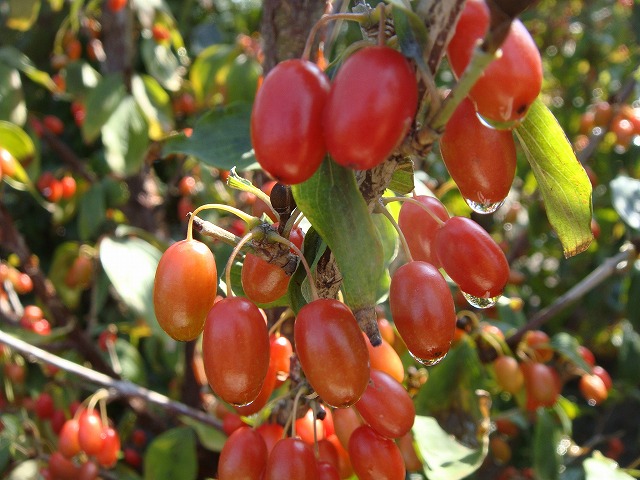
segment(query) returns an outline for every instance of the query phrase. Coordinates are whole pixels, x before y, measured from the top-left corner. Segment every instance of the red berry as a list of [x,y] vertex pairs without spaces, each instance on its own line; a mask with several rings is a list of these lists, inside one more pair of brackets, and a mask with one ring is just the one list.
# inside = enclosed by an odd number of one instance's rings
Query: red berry
[[227,413],[223,419],[223,423],[222,427],[225,434],[229,436],[234,432],[240,428],[247,425],[242,419],[239,415],[232,413]]
[[107,5],[108,9],[115,13],[123,9],[127,4],[127,0],[108,0]]
[[71,458],[81,451],[79,440],[79,423],[77,419],[71,418],[65,422],[59,434],[58,449],[66,458]]
[[240,297],[230,297],[217,302],[210,311],[206,318],[203,337],[203,358],[206,375],[209,383],[215,393],[228,403],[241,406],[254,401],[260,392],[266,377],[269,363],[269,345],[268,332],[264,318],[257,307],[247,299]]
[[121,447],[121,441],[118,433],[113,427],[104,426],[104,427],[100,434],[103,444],[102,450],[96,455],[96,459],[101,466],[105,468],[112,468],[117,463],[118,457]]
[[370,361],[370,368],[382,371],[393,377],[396,381],[401,382],[404,380],[404,367],[401,358],[393,347],[383,338],[380,345],[373,347],[367,338],[364,339],[368,349]]
[[165,41],[169,39],[171,35],[168,29],[163,25],[159,24],[155,24],[152,28],[152,33],[153,37],[157,42],[161,42]]
[[48,464],[49,472],[54,480],[77,480],[80,472],[80,468],[67,458],[59,451],[55,451],[50,455]]
[[64,130],[64,124],[61,119],[53,115],[44,116],[42,121],[44,126],[52,133],[56,135],[62,134]]
[[412,123],[417,106],[417,84],[414,72],[406,58],[399,51],[383,46],[372,46],[360,49],[346,60],[339,70],[333,81],[328,101],[324,113],[324,130],[327,149],[335,161],[341,165],[361,170],[370,169],[385,160],[405,136]]
[[76,191],[76,182],[74,178],[69,175],[65,175],[60,181],[62,188],[62,199],[68,199],[74,196]]
[[243,289],[246,296],[255,303],[264,304],[272,302],[283,296],[287,291],[290,278],[281,267],[271,264],[259,257],[248,252],[245,257],[241,271],[241,280]]
[[259,479],[266,468],[268,453],[266,445],[264,440],[260,434],[250,427],[244,426],[235,431],[226,441],[220,455],[218,466],[218,480],[248,480]]
[[133,444],[137,447],[142,448],[146,445],[147,441],[147,436],[144,430],[140,429],[135,429],[132,433],[131,439]]
[[346,407],[356,402],[365,390],[369,380],[369,360],[366,344],[353,314],[347,306],[333,299],[318,299],[301,308],[294,323],[294,339],[299,361],[310,384],[326,404],[337,407]]
[[140,454],[136,450],[132,448],[125,448],[123,452],[124,460],[125,462],[134,468],[139,468],[142,463],[142,458]]
[[335,428],[335,433],[339,440],[341,445],[345,448],[348,448],[349,440],[353,431],[362,425],[363,421],[360,416],[355,407],[349,407],[345,408],[338,408],[333,411],[334,424]]
[[193,195],[196,191],[197,184],[196,180],[193,176],[187,175],[180,179],[178,187],[180,192],[182,196],[188,196]]
[[497,358],[493,363],[494,371],[496,375],[496,380],[498,384],[503,391],[513,394],[518,393],[522,388],[524,384],[524,377],[517,360],[513,357],[506,355],[504,355]]
[[[324,425],[323,421],[316,418],[315,421],[313,411],[310,407],[304,416],[295,421],[296,427],[296,432],[297,436],[310,445],[314,445],[316,441],[325,438]],[[314,434],[314,421],[315,423],[315,437]]]
[[461,102],[448,122],[443,136],[440,140],[440,148],[443,160],[451,176],[465,199],[474,210],[489,213],[495,210],[507,196],[514,178],[516,167],[516,151],[512,132],[490,128],[481,123],[469,98]]
[[349,455],[355,472],[360,480],[377,480],[381,479],[396,480],[404,480],[406,472],[401,452],[395,442],[378,434],[374,429],[367,425],[363,425],[354,431],[349,441]]
[[53,399],[51,395],[46,392],[42,392],[37,398],[35,404],[35,412],[37,416],[41,419],[51,419],[53,416],[55,411],[55,407]]
[[267,450],[270,454],[274,447],[277,442],[283,438],[284,428],[280,425],[276,423],[265,423],[260,425],[256,430],[262,437],[267,447]]
[[613,384],[612,380],[608,372],[602,367],[598,365],[594,366],[591,373],[601,378],[602,379],[607,390],[607,391],[611,389],[613,385]]
[[196,240],[182,240],[171,245],[163,254],[158,265],[155,276],[153,298],[156,316],[160,325],[166,333],[176,340],[184,341],[193,340],[202,332],[206,316],[213,304],[217,288],[217,270],[214,257],[210,249],[203,243]]
[[[523,119],[532,103],[537,97],[540,91],[542,82],[542,67],[540,54],[534,41],[522,23],[517,19],[511,23],[510,31],[501,47],[501,56],[490,64],[472,88],[469,95],[476,105],[476,109],[484,118],[503,126],[510,126]],[[467,0],[447,50],[450,63],[455,74],[459,77],[467,66],[478,41],[484,37],[489,25],[489,10],[484,0]]]
[[312,176],[324,158],[326,151],[322,123],[322,117],[330,88],[329,80],[316,64],[298,59],[284,61],[271,70],[265,79],[256,96],[251,117],[251,137],[256,157],[262,168],[282,183],[291,184],[300,183]]
[[540,406],[549,407],[554,405],[560,393],[561,387],[560,380],[557,373],[553,368],[541,363],[535,362],[525,362],[520,364],[524,377],[525,386],[527,395],[527,406],[529,410],[534,410]]
[[311,446],[297,438],[285,438],[277,442],[268,458],[266,469],[265,480],[317,480],[317,471],[316,460]]
[[582,395],[590,404],[597,405],[605,401],[608,396],[608,390],[602,378],[593,374],[586,374],[581,376],[579,383],[579,388]]
[[420,195],[413,198],[424,206],[426,210],[417,205],[412,202],[403,201],[400,211],[398,219],[399,226],[406,238],[413,260],[428,262],[439,268],[440,263],[435,252],[434,243],[436,231],[440,228],[441,224],[435,219],[438,218],[444,222],[449,219],[449,215],[443,204],[436,197]]
[[101,436],[103,429],[103,424],[100,416],[97,410],[84,410],[78,417],[79,428],[78,433],[78,438],[79,444],[82,450],[89,455],[96,455],[101,451],[104,445],[104,440]]

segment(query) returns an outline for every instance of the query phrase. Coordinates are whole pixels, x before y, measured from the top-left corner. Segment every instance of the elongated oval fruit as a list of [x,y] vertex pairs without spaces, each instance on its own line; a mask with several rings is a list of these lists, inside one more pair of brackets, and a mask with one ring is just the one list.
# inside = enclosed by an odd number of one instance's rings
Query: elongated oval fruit
[[398,223],[407,241],[413,260],[425,261],[435,266],[439,267],[439,262],[435,253],[433,246],[436,231],[441,227],[440,223],[436,220],[439,219],[443,222],[449,219],[449,215],[445,207],[437,198],[426,195],[418,195],[413,198],[426,208],[423,208],[410,201],[403,202],[399,212]]
[[262,168],[282,183],[291,184],[300,183],[312,176],[322,161],[326,153],[322,122],[323,113],[330,89],[330,82],[322,70],[314,63],[299,59],[291,59],[276,65],[265,78],[256,95],[251,116],[251,138],[257,160]]
[[369,380],[369,358],[366,344],[353,314],[347,306],[337,300],[329,299],[318,299],[304,306],[297,315],[294,326],[295,347],[300,363],[308,381],[325,403],[335,407],[344,407],[354,404],[364,392]]
[[218,480],[251,480],[260,479],[266,467],[268,455],[267,448],[264,440],[261,435],[252,428],[248,427],[241,427],[229,436],[222,449],[218,465]]
[[502,292],[509,278],[509,266],[504,253],[490,235],[479,225],[469,218],[456,216],[448,220],[442,228],[436,233],[435,242],[436,251],[442,266],[451,279],[458,284],[462,292],[480,299],[489,299],[499,296]]
[[257,398],[265,380],[269,364],[269,339],[265,320],[257,307],[244,297],[229,297],[216,303],[207,315],[203,335],[203,360],[206,377],[213,391],[225,401],[233,405],[240,406],[249,404]]
[[217,285],[217,270],[214,257],[210,249],[202,242],[195,240],[182,240],[171,245],[163,254],[157,268],[154,282],[153,299],[156,317],[160,325],[166,333],[176,340],[186,341],[195,339],[202,331],[206,316],[213,304],[216,295]]
[[406,470],[400,449],[394,441],[379,434],[368,425],[363,425],[354,431],[349,441],[348,452],[354,470],[359,480],[403,480],[406,474]]
[[355,405],[358,412],[367,423],[378,433],[388,438],[399,438],[410,431],[414,423],[416,412],[411,398],[403,386],[389,375],[381,371],[372,369],[370,382],[360,399]]
[[[543,75],[541,57],[535,42],[521,21],[515,19],[505,40],[501,47],[501,56],[490,64],[468,94],[473,100],[479,114],[497,126],[510,128],[524,118],[530,106],[540,93]],[[478,41],[484,38],[490,19],[489,10],[484,0],[467,0],[447,50],[450,63],[455,74],[459,77],[467,66]]]
[[501,204],[508,194],[515,175],[516,165],[516,151],[512,133],[508,131],[489,128],[478,119],[473,104],[466,97],[457,108],[448,122],[444,133],[440,140],[440,148],[443,160],[452,178],[457,185],[462,195],[474,210],[480,213],[491,213]]
[[270,303],[280,298],[287,292],[290,276],[286,274],[284,270],[276,265],[271,264],[254,254],[248,253],[245,257],[241,271],[241,280],[243,289],[246,296],[255,303]]
[[449,350],[455,333],[456,323],[455,306],[451,292],[444,278],[437,268],[427,262],[413,261],[398,268],[392,276],[389,294],[390,307],[394,323],[408,350],[420,362],[428,365],[435,364],[443,358]]
[[296,438],[285,438],[278,441],[275,445],[268,458],[264,480],[317,480],[317,468],[316,459],[312,447],[300,439]]
[[363,48],[347,58],[334,78],[324,116],[324,129],[327,148],[332,157],[338,164],[360,170],[369,169],[383,162],[401,141],[409,130],[417,107],[417,85],[414,72],[406,58],[399,51],[383,46],[372,46]]

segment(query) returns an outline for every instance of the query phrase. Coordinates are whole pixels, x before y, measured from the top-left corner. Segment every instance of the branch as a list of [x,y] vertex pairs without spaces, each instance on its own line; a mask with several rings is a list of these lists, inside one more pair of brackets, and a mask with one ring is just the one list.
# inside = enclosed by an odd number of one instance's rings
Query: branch
[[39,348],[29,344],[4,332],[0,331],[0,343],[4,344],[28,357],[33,357],[41,361],[73,374],[91,383],[114,391],[120,396],[130,399],[137,398],[158,406],[175,415],[184,415],[221,430],[223,425],[218,419],[184,404],[173,400],[166,396],[125,380],[118,380],[47,352]]
[[510,348],[514,349],[527,331],[539,329],[545,323],[565,308],[570,305],[575,303],[592,290],[594,289],[611,276],[625,272],[635,259],[638,253],[632,243],[626,243],[621,248],[619,253],[607,259],[575,286],[559,297],[551,304],[537,313],[523,326],[507,339],[507,343]]

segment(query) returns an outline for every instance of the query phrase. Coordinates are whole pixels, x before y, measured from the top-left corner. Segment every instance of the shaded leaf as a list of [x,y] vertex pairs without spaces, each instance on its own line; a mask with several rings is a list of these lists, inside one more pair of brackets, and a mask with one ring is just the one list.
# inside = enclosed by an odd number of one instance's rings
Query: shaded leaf
[[624,222],[630,227],[636,230],[640,231],[640,180],[635,179],[625,176],[619,176],[610,182],[613,206]]
[[74,309],[77,307],[82,291],[81,289],[67,287],[65,280],[66,276],[70,268],[78,256],[80,248],[80,243],[76,242],[66,242],[56,247],[51,263],[48,276],[55,288],[57,293],[67,307]]
[[604,456],[598,451],[594,451],[591,457],[587,459],[583,462],[584,471],[586,476],[585,480],[632,480],[636,478],[620,470],[618,465],[615,461]]
[[206,164],[222,169],[229,170],[236,165],[238,171],[258,168],[252,148],[250,137],[250,126],[251,104],[238,103],[221,109],[215,109],[201,117],[196,124],[190,137],[181,134],[170,138],[166,142],[162,154],[179,153],[193,156]]
[[105,158],[112,172],[125,176],[131,175],[139,171],[144,159],[149,143],[149,129],[148,124],[141,109],[133,96],[126,96],[102,128],[102,140],[105,146]]
[[552,410],[542,409],[538,409],[536,423],[534,427],[534,433],[532,449],[533,461],[533,466],[535,474],[535,478],[539,480],[558,480],[560,477],[560,470],[562,463],[562,458],[559,452],[559,445],[562,439],[562,432],[561,425],[557,422]]
[[632,324],[627,321],[623,321],[619,326],[621,337],[621,342],[619,348],[617,367],[618,376],[622,379],[627,381],[632,384],[637,384],[640,380],[640,369],[637,368],[640,363],[640,334],[634,328]]
[[166,132],[170,131],[174,126],[174,122],[173,113],[170,96],[153,77],[146,75],[134,76],[132,80],[132,93],[145,117],[149,126],[149,137],[153,140],[161,140]]
[[592,369],[588,365],[580,354],[578,348],[580,346],[580,342],[576,338],[565,332],[560,332],[552,337],[550,341],[550,345],[557,353],[571,361],[575,365],[581,369],[588,372]]
[[[296,271],[292,276],[289,282],[288,293],[290,301],[290,306],[296,314],[305,304],[309,303],[311,297],[308,285],[308,278],[305,270],[300,263]],[[311,267],[312,272],[314,271],[318,261],[326,250],[326,245],[313,227],[310,227],[306,233],[303,243],[302,250],[304,256],[307,262]]]
[[411,9],[406,7],[403,3],[392,0],[394,25],[397,33],[401,50],[404,55],[416,61],[424,71],[428,71],[424,58],[423,52],[428,48],[429,39],[427,30],[424,21],[415,13]]
[[26,75],[30,80],[43,86],[51,91],[55,90],[56,86],[49,74],[44,71],[37,69],[31,60],[19,50],[12,46],[4,46],[0,48],[0,62],[6,65],[17,69]]
[[158,43],[152,38],[142,38],[140,46],[141,56],[146,68],[147,72],[152,76],[166,89],[174,92],[179,90],[182,83],[182,77],[179,75],[182,68],[177,57],[170,47],[162,43]]
[[153,304],[153,287],[156,269],[162,254],[160,250],[144,240],[136,237],[119,238],[115,237],[104,237],[99,244],[99,255],[101,263],[113,286],[124,303],[137,315],[145,319],[148,325],[158,334],[166,337],[156,320]]
[[121,367],[121,374],[122,378],[143,386],[147,384],[147,379],[144,361],[138,350],[129,341],[119,338],[115,341],[115,348]]
[[41,4],[41,0],[8,0],[8,6],[9,8],[8,17],[6,21],[6,26],[12,29],[22,31],[26,31],[30,29],[36,20],[40,10]]
[[118,74],[112,74],[102,78],[99,83],[87,96],[85,104],[86,108],[86,112],[85,119],[82,125],[82,133],[84,141],[88,143],[92,142],[97,139],[101,132],[102,128],[117,109],[127,94],[122,75]]
[[7,66],[0,63],[0,119],[9,121],[18,125],[22,125],[26,122],[27,112],[21,80],[18,70]]
[[590,227],[592,217],[591,184],[584,169],[577,159],[567,138],[554,116],[538,98],[532,105],[524,121],[515,131],[530,163],[545,203],[546,213],[562,244],[565,257],[571,257],[587,249],[593,238]]
[[262,74],[262,66],[254,59],[244,54],[239,54],[232,62],[229,68],[228,73],[224,79],[225,101],[228,105],[235,102],[245,102],[252,103],[255,97],[258,86],[258,81]]
[[411,193],[414,189],[414,173],[413,162],[407,158],[401,161],[396,168],[389,184],[388,189],[400,195],[405,195]]
[[211,99],[216,93],[220,93],[221,81],[222,73],[229,68],[234,58],[240,53],[238,49],[232,45],[219,44],[219,43],[208,47],[198,54],[189,72],[189,78],[193,88],[196,100],[200,104],[209,104]]
[[197,478],[197,463],[195,434],[190,427],[181,427],[169,430],[156,437],[148,447],[144,457],[144,480],[192,480]]
[[106,207],[105,204],[105,191],[102,183],[94,183],[90,188],[79,200],[78,211],[78,232],[81,240],[88,240],[96,235],[105,218]]
[[636,330],[640,329],[640,262],[635,262],[630,273],[630,279],[627,296],[627,303],[626,307],[628,320],[633,325]]
[[478,469],[487,455],[488,447],[488,436],[479,448],[473,449],[460,443],[451,435],[441,428],[437,421],[433,417],[416,416],[412,430],[417,449],[424,462],[424,472],[430,480],[458,480],[466,477]]
[[65,69],[65,78],[66,92],[75,97],[83,97],[92,89],[98,85],[101,79],[101,75],[88,63],[84,61],[76,61],[68,64]]
[[192,427],[195,431],[200,442],[206,449],[216,452],[220,452],[228,436],[220,430],[212,426],[204,424],[191,417],[181,416],[180,418],[181,422]]

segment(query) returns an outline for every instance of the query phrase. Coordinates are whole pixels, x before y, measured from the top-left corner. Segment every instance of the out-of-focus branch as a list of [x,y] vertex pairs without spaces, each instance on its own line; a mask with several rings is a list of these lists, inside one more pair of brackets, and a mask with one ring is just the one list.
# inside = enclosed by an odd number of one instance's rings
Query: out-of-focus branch
[[222,424],[218,419],[203,412],[171,399],[157,392],[145,388],[128,381],[115,379],[52,354],[8,334],[0,330],[0,343],[6,345],[27,357],[31,357],[77,376],[91,383],[105,388],[113,392],[114,396],[124,397],[128,399],[139,399],[159,407],[175,415],[184,415],[222,430]]

